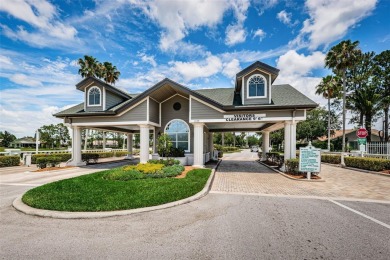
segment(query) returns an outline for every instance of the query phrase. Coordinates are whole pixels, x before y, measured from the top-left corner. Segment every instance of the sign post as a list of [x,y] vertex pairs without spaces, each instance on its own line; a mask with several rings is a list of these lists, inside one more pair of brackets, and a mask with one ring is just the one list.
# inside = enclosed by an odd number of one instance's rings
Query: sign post
[[357,130],[356,134],[358,138],[357,141],[359,145],[359,151],[361,152],[361,156],[363,156],[363,152],[367,151],[366,150],[366,137],[368,136],[368,132],[365,128],[361,128]]
[[310,144],[312,143],[310,141],[308,147],[301,147],[300,149],[299,162],[299,171],[302,172],[307,172],[307,179],[311,179],[311,173],[314,172],[320,172],[321,168],[321,153],[320,149],[316,148]]

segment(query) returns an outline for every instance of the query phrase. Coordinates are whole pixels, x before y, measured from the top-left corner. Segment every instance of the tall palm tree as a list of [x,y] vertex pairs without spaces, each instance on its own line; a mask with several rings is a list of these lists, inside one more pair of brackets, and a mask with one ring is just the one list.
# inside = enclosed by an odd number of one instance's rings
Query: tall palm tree
[[78,71],[78,72],[83,78],[90,77],[97,77],[99,73],[98,61],[94,57],[86,55],[85,54],[84,59],[80,58],[78,61],[79,66],[80,64],[80,68]]
[[320,83],[316,88],[316,93],[317,95],[321,95],[328,100],[328,149],[330,152],[330,143],[331,121],[331,99],[335,98],[340,96],[340,88],[339,79],[335,76],[329,75],[325,77],[324,77]]
[[374,80],[380,89],[381,95],[382,96],[381,105],[385,116],[384,129],[384,141],[386,142],[390,141],[389,138],[389,118],[390,96],[390,50],[386,50],[375,56],[374,60],[376,67],[374,74],[375,75]]
[[346,112],[346,70],[354,65],[354,61],[356,56],[359,52],[358,47],[359,41],[352,42],[349,40],[346,41],[343,41],[338,44],[330,49],[325,58],[325,66],[333,70],[336,75],[341,75],[343,83],[343,133],[342,142],[341,165],[343,167],[345,167],[344,157],[345,147],[345,134]]
[[112,63],[108,62],[104,62],[102,68],[102,77],[105,81],[107,83],[111,84],[115,84],[115,81],[119,79],[120,73],[117,69],[116,66],[113,66]]

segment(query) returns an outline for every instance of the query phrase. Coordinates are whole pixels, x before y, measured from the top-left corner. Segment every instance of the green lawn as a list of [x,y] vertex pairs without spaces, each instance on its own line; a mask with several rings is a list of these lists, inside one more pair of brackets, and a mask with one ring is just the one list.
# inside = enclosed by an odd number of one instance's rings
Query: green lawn
[[206,183],[211,172],[211,169],[198,169],[190,171],[185,178],[179,179],[173,178],[151,179],[146,179],[126,181],[110,181],[102,178],[103,175],[117,169],[113,169],[47,184],[30,190],[22,196],[22,201],[29,206],[36,208],[63,211],[106,211],[132,209],[159,205],[183,199],[191,196],[202,190]]

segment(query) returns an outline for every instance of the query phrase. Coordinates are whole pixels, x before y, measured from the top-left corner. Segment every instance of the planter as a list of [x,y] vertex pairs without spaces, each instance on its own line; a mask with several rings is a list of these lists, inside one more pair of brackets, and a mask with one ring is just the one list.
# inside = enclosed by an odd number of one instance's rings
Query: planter
[[[180,161],[180,165],[186,166],[188,165],[187,161],[188,163],[187,157],[169,157],[170,159],[174,159]],[[166,157],[160,157],[157,159],[164,159],[164,160],[168,158]]]

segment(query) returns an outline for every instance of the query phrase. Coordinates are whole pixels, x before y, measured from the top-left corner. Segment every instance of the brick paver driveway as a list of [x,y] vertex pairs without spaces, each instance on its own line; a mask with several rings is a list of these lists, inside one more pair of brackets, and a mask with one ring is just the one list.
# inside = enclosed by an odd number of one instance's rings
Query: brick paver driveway
[[313,196],[320,197],[332,197],[356,199],[365,199],[390,201],[390,177],[375,175],[336,167],[322,164],[322,170],[320,176],[324,178],[326,182],[308,182],[292,180],[285,177],[259,164],[256,160],[258,159],[256,153],[250,153],[249,150],[245,150],[240,153],[229,154],[224,157],[217,171],[211,191],[213,193],[250,193],[280,195]]

